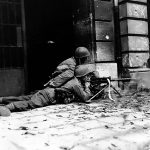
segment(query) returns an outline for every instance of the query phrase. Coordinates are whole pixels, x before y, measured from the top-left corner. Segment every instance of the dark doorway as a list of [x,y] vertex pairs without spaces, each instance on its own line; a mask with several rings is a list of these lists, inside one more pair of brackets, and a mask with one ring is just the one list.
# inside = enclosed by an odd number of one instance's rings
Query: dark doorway
[[[28,72],[29,91],[30,91],[43,88],[43,84],[49,80],[49,76],[58,64],[63,60],[73,55],[73,42],[72,19],[72,12],[71,0],[43,0],[45,1],[39,0],[26,0],[24,1],[25,5],[25,13],[27,45]],[[48,43],[48,41],[53,41],[56,43]]]

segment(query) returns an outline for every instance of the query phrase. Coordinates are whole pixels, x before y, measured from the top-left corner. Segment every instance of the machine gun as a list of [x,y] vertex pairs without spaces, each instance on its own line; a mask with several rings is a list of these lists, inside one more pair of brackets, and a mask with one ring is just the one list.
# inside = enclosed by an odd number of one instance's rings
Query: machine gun
[[94,76],[92,76],[90,80],[91,83],[90,88],[91,91],[94,95],[86,102],[91,102],[92,98],[93,99],[104,92],[105,89],[108,88],[108,96],[110,100],[114,101],[114,100],[111,96],[111,92],[110,94],[111,89],[109,88],[111,88],[121,97],[122,97],[121,93],[111,84],[111,81],[115,81],[130,80],[126,78],[127,79],[111,79],[111,77],[106,77],[98,78]]
[[90,89],[93,94],[95,94],[86,102],[91,102],[92,98],[93,99],[102,93],[103,93],[106,88],[108,88],[108,96],[110,100],[114,101],[115,100],[111,97],[110,88],[111,88],[121,97],[122,97],[121,93],[110,83],[113,81],[133,81],[137,82],[137,79],[135,78],[113,78],[113,79],[109,76],[110,77],[106,77],[98,78],[94,76],[91,76],[90,81],[91,82]]

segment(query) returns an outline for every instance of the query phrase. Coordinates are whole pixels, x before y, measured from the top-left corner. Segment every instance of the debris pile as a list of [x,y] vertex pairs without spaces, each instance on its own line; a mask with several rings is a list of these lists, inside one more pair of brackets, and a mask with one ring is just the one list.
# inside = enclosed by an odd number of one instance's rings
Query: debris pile
[[114,101],[112,101],[108,99],[107,100],[107,95],[104,99],[100,100],[100,104],[101,102],[104,106],[105,104],[106,109],[112,109],[121,108],[134,109],[135,111],[139,111],[148,112],[150,109],[150,90],[146,89],[139,89],[141,90],[137,90],[133,92],[134,91],[127,91],[129,92],[124,94],[124,91],[120,91],[120,92],[122,95],[122,97],[116,97],[119,95],[114,95],[116,94],[112,93],[112,98],[113,96]]

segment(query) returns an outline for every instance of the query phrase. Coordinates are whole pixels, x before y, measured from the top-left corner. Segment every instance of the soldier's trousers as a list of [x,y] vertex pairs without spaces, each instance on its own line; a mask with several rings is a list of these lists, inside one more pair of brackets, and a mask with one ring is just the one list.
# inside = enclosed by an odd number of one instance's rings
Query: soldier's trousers
[[46,88],[42,90],[40,90],[34,94],[30,95],[21,96],[17,97],[7,98],[8,97],[4,98],[3,99],[4,103],[8,102],[7,106],[6,104],[5,106],[10,109],[11,113],[12,112],[24,111],[37,108],[46,106],[54,104],[56,104],[55,96],[55,92],[54,88]]

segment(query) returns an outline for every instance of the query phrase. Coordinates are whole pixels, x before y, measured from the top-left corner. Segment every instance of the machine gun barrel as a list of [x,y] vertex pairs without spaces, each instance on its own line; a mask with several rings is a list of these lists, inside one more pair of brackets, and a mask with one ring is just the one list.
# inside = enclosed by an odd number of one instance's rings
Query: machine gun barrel
[[113,78],[109,80],[114,81],[125,81],[134,80],[138,80],[135,78]]

